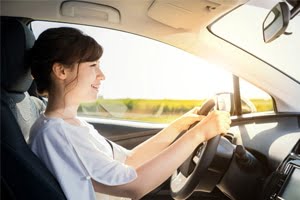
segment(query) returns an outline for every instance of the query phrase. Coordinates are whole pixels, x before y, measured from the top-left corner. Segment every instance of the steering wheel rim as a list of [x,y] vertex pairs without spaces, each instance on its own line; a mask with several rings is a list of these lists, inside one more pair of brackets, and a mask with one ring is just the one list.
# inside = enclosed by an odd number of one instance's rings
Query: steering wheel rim
[[[220,135],[218,135],[213,138],[199,145],[189,158],[182,164],[188,164],[188,172],[191,162],[195,162],[195,166],[193,170],[189,172],[187,177],[180,172],[178,172],[180,168],[173,173],[170,184],[171,194],[172,198],[177,199],[185,199],[189,197],[193,192],[196,189],[200,191],[205,191],[210,192],[214,188],[215,184],[207,182],[206,174],[208,173],[208,169],[213,160],[216,153],[217,149],[220,139]],[[206,101],[202,106],[198,113],[202,115],[206,115],[216,106],[215,101],[213,98]]]

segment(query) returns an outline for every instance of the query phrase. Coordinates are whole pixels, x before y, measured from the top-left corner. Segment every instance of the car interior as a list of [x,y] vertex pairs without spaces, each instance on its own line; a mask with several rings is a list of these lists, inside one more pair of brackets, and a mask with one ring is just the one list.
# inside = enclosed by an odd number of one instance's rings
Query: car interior
[[[251,69],[251,64],[260,62],[252,68],[261,67],[263,72],[268,72],[261,66],[268,65],[263,61],[253,60],[257,58],[244,52],[240,55],[245,58],[251,57],[244,67],[227,67],[236,73],[233,79],[234,85],[234,91],[230,98],[232,106],[236,109],[233,113],[230,132],[224,135],[199,146],[191,156],[167,181],[147,195],[142,199],[156,199],[243,200],[258,199],[265,200],[278,199],[293,200],[300,199],[300,178],[300,107],[294,106],[299,100],[300,82],[285,75],[282,79],[287,81],[293,97],[280,98],[286,87],[274,85],[268,89],[276,89],[282,93],[273,99],[274,112],[262,114],[258,113],[242,114],[241,102],[238,81],[243,69]],[[30,127],[46,107],[46,99],[40,96],[36,92],[35,84],[26,61],[27,51],[33,46],[35,39],[30,23],[35,20],[59,21],[59,17],[55,19],[56,14],[43,18],[41,13],[29,17],[28,12],[30,5],[36,5],[22,1],[11,3],[7,1],[2,5],[5,9],[1,16],[1,190],[1,199],[29,199],[62,200],[66,198],[57,180],[37,157],[31,151],[26,142],[29,136]],[[134,19],[134,13],[124,13],[127,18],[121,20],[125,25],[117,25],[121,15],[117,8],[126,8],[126,3],[121,1],[93,1],[89,2],[77,1],[58,1],[54,3],[50,2],[42,9],[58,7],[60,15],[68,17],[60,18],[61,22],[75,23],[78,19],[80,24],[84,24],[84,17],[88,18],[89,25],[113,28],[156,39],[180,48],[190,53],[202,49],[200,54],[210,60],[215,59],[203,50],[207,43],[202,46],[189,46],[197,37],[191,32],[185,34],[184,30],[192,30],[200,24],[208,32],[202,33],[200,41],[214,37],[207,34],[211,31],[205,27],[218,19],[226,13],[241,6],[246,1],[236,1],[232,4],[225,1],[209,0],[205,1],[204,7],[210,11],[217,8],[218,3],[222,4],[221,9],[217,14],[206,16],[207,24],[190,18],[195,16],[183,16],[184,21],[170,18],[187,12],[176,6],[178,2],[166,4],[161,0],[136,3],[136,7],[141,4],[148,9],[149,24]],[[133,148],[162,129],[162,126],[144,126],[116,121],[106,121],[90,118],[84,118],[90,123],[105,137],[129,149]],[[248,78],[253,79],[253,83],[263,82],[272,85],[262,73],[256,76],[252,74]],[[78,13],[85,16],[72,19],[71,7],[87,9]],[[107,21],[99,23],[93,17],[101,17],[100,11],[109,13]],[[207,114],[216,104],[208,101],[203,106],[203,114]],[[300,1],[290,1],[289,7],[293,6],[293,13],[299,13]],[[224,42],[223,48],[234,46],[224,40],[215,39],[211,41],[216,46]],[[278,78],[281,71],[273,68],[268,69],[273,76]],[[229,47],[232,57],[226,59],[232,59],[241,49],[231,50],[236,47]],[[17,5],[25,9],[17,15],[13,7]],[[143,31],[147,25],[155,24],[156,29]],[[177,179],[185,179],[179,189]],[[221,52],[215,52],[219,59],[216,63],[222,59]],[[133,20],[127,27],[126,20]],[[100,6],[104,4],[109,5],[104,9]],[[193,165],[195,158],[200,161]],[[135,28],[135,23],[143,26]],[[169,14],[168,9],[174,9]],[[95,3],[96,9],[91,8]],[[200,12],[196,16],[201,18]],[[213,50],[208,48],[208,53]],[[217,100],[221,95],[216,95]],[[288,101],[292,102],[289,106]]]

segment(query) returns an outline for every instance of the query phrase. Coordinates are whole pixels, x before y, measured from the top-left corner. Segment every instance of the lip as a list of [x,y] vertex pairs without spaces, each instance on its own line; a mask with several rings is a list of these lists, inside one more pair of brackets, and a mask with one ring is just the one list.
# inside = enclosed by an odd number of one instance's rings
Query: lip
[[100,87],[100,84],[91,84],[91,87],[96,90],[98,91]]

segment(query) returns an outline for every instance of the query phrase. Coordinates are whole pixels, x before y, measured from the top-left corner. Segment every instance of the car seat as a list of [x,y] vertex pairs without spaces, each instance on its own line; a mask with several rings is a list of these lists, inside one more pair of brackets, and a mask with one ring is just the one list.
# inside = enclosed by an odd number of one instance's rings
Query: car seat
[[60,200],[65,200],[66,198],[56,179],[39,159],[35,155],[30,149],[26,142],[29,136],[30,128],[45,106],[41,100],[36,97],[29,95],[28,91],[33,81],[29,69],[26,64],[26,51],[31,48],[35,40],[34,36],[30,29],[19,19],[10,17],[1,17],[1,110],[1,199]]

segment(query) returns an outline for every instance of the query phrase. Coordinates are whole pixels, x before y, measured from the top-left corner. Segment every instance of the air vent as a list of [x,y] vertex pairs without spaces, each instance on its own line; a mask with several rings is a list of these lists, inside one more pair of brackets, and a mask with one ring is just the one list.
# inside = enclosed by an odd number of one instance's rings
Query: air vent
[[292,152],[293,153],[299,156],[300,156],[300,139],[299,139],[296,145],[293,147]]

